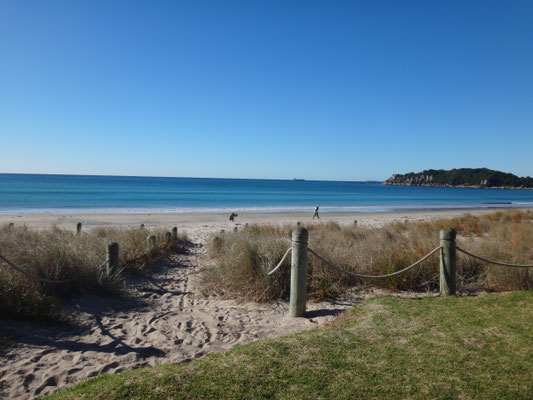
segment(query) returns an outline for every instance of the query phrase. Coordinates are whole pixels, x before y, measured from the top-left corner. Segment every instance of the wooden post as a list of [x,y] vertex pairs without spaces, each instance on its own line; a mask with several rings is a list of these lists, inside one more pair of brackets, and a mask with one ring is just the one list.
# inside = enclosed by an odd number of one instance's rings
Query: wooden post
[[456,230],[452,228],[447,227],[440,230],[440,243],[442,247],[440,262],[440,294],[446,296],[451,295],[455,295],[456,291]]
[[171,243],[172,236],[171,232],[166,232],[166,241],[167,243]]
[[178,229],[177,227],[173,227],[172,230],[172,240],[173,244],[176,244],[178,240]]
[[147,238],[149,253],[150,256],[153,256],[158,254],[157,241],[156,236],[154,235],[152,235]]
[[140,223],[140,229],[143,230],[144,230],[145,226],[146,225],[142,223],[141,225]]
[[356,220],[354,220],[354,227],[357,227],[358,221]]
[[107,263],[106,270],[107,276],[110,276],[119,266],[119,244],[115,242],[113,242],[107,245]]
[[290,296],[289,315],[292,317],[301,317],[305,316],[306,308],[307,267],[307,256],[308,232],[305,228],[299,227],[293,231],[292,238],[292,250],[291,271]]
[[77,234],[81,234],[82,228],[82,224],[80,221],[79,224],[78,222],[76,226],[77,232]]

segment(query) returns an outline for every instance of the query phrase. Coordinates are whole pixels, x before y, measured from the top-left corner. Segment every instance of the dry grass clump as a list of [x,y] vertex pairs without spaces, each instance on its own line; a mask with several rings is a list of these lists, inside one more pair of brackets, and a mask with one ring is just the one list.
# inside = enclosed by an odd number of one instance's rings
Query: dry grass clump
[[[148,248],[146,239],[147,235],[155,235],[163,253],[174,250],[171,245],[165,242],[166,232],[162,230],[154,230],[103,228],[96,228],[78,235],[74,232],[56,227],[44,230],[33,230],[25,226],[15,227],[8,225],[0,227],[0,253],[20,268],[39,277],[52,280],[71,280],[67,283],[53,284],[40,282],[24,275],[0,260],[0,313],[12,317],[55,319],[59,314],[57,297],[91,291],[114,293],[118,291],[125,276],[131,273],[141,273],[150,270],[155,255],[148,254]],[[111,242],[119,243],[121,266],[119,270],[109,275],[101,265],[106,259],[106,247]]]
[[[309,247],[333,263],[346,270],[371,275],[383,275],[397,271],[417,261],[439,245],[439,230],[449,225],[458,231],[458,246],[492,260],[520,264],[532,264],[533,257],[533,211],[508,210],[482,216],[466,214],[460,217],[417,223],[393,223],[378,229],[350,226],[341,226],[335,223],[324,223],[304,225],[309,231]],[[250,225],[240,232],[222,233],[214,236],[209,244],[208,253],[214,265],[203,272],[204,292],[249,300],[264,301],[283,297],[288,295],[290,260],[286,261],[280,271],[271,276],[266,275],[279,261],[290,244],[289,240],[294,226]],[[439,283],[439,258],[437,253],[421,265],[400,276],[382,281],[355,279],[331,269],[309,254],[309,268],[308,291],[311,298],[333,297],[348,287],[362,284],[385,287],[394,290],[437,290]],[[458,253],[458,288],[465,290],[505,290],[528,289],[533,287],[533,274],[524,269],[513,269],[490,265]]]
[[213,236],[208,246],[208,254],[211,258],[216,259],[216,267],[204,270],[202,276],[204,294],[216,293],[227,297],[238,298],[245,300],[264,301],[285,296],[289,288],[288,284],[290,273],[290,256],[285,262],[279,272],[270,277],[266,273],[280,261],[288,246],[288,242],[284,237],[290,236],[290,227],[278,227],[270,225],[249,225],[241,232],[221,233]]

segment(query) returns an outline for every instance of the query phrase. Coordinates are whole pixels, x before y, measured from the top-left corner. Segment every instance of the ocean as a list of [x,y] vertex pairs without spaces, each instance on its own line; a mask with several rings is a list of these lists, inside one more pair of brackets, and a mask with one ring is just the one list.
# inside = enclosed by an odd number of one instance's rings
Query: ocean
[[233,211],[250,212],[312,211],[315,206],[320,205],[321,212],[336,211],[376,212],[383,211],[437,209],[533,207],[533,190],[520,190],[386,186],[376,183],[364,183],[340,181],[278,180],[187,178],[104,176],[69,175],[9,174],[0,174],[0,213],[47,214],[136,213],[188,213],[192,212],[225,213]]

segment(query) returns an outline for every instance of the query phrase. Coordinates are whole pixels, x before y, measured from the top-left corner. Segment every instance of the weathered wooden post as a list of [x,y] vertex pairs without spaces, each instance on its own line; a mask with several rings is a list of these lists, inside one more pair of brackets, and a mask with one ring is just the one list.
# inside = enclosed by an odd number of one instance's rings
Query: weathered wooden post
[[456,291],[456,230],[452,228],[447,227],[440,230],[440,244],[442,247],[440,261],[440,294],[445,296],[450,295],[455,295]]
[[147,238],[148,247],[150,256],[158,255],[157,240],[155,235],[152,235]]
[[299,227],[293,231],[292,238],[291,280],[290,285],[290,296],[289,315],[292,317],[301,317],[305,316],[306,308],[306,299],[307,295],[306,291],[307,281],[307,261],[308,232],[305,228]]
[[171,243],[172,236],[171,232],[166,232],[166,241],[167,243]]
[[113,242],[107,245],[107,259],[106,270],[107,276],[110,276],[119,266],[119,244],[115,242]]
[[77,222],[76,228],[78,236],[80,233],[81,235],[82,229],[82,223],[80,222],[78,224]]
[[172,230],[172,240],[173,244],[176,244],[178,240],[178,229],[177,227],[173,227]]

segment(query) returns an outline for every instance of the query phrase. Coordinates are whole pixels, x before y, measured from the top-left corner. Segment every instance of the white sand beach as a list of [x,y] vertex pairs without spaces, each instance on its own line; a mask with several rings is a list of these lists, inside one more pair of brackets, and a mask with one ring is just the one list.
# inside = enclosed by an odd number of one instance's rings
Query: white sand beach
[[362,226],[377,227],[393,221],[419,221],[451,217],[469,212],[474,215],[478,215],[495,212],[495,209],[458,209],[456,210],[433,210],[381,212],[320,212],[320,220],[312,220],[313,212],[276,212],[271,213],[245,212],[239,213],[233,224],[229,220],[229,214],[205,213],[163,214],[158,213],[134,214],[127,213],[113,214],[26,214],[22,213],[0,214],[0,225],[11,223],[27,225],[29,227],[40,229],[55,226],[75,229],[77,223],[82,221],[84,229],[98,226],[132,226],[144,224],[148,227],[169,227],[178,226],[180,230],[186,230],[194,237],[199,237],[221,229],[233,228],[246,223],[295,224],[300,221],[308,223],[335,222],[342,224],[352,224],[356,219]]
[[[185,362],[213,352],[221,352],[242,344],[266,338],[271,338],[322,326],[370,294],[347,297],[334,302],[308,303],[307,318],[287,318],[288,305],[285,301],[267,304],[238,303],[234,301],[203,297],[197,284],[198,271],[207,265],[204,256],[205,244],[211,233],[224,229],[229,230],[247,223],[294,223],[301,221],[317,223],[333,221],[343,224],[353,224],[354,219],[362,226],[376,227],[392,221],[420,221],[463,214],[464,210],[454,211],[383,213],[322,213],[320,221],[312,221],[309,213],[240,214],[234,223],[230,223],[228,215],[210,214],[190,214],[170,215],[154,214],[86,215],[0,215],[0,225],[12,222],[40,229],[55,225],[75,230],[76,222],[85,221],[84,229],[100,226],[131,226],[143,223],[147,226],[177,226],[180,231],[186,231],[193,245],[187,255],[174,255],[168,260],[160,262],[150,278],[132,278],[127,281],[128,296],[117,298],[88,295],[69,299],[64,302],[64,308],[72,313],[73,323],[69,325],[40,324],[16,321],[3,321],[0,330],[0,398],[28,399],[54,392],[93,376],[146,366]],[[473,214],[487,213],[487,210],[474,210]]]

